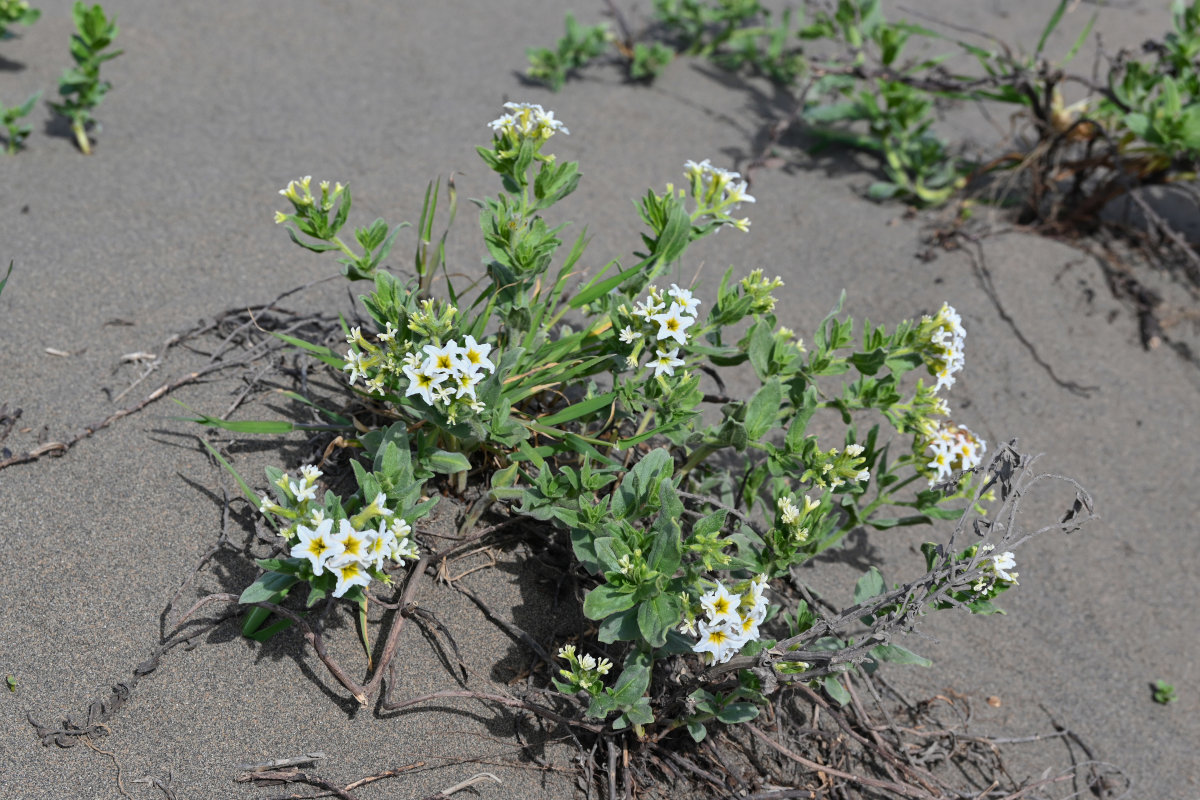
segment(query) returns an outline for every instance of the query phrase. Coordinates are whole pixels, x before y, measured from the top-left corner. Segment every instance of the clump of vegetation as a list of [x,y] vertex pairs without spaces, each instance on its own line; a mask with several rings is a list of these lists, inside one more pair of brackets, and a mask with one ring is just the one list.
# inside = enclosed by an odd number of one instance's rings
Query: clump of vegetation
[[28,0],[0,0],[0,41],[14,38],[15,34],[11,32],[10,27],[14,24],[29,26],[35,23],[40,17],[40,10],[30,7]]
[[[338,251],[347,279],[369,281],[363,324],[343,324],[341,349],[279,333],[280,338],[344,375],[348,404],[320,412],[327,424],[301,426],[286,420],[226,420],[201,413],[196,422],[245,434],[326,429],[351,456],[336,476],[325,461],[267,469],[269,493],[258,492],[209,444],[277,535],[273,551],[256,561],[262,572],[240,595],[212,595],[196,603],[237,602],[245,607],[243,635],[261,640],[298,625],[334,678],[362,705],[381,692],[380,708],[393,711],[438,697],[393,699],[389,676],[407,611],[377,633],[385,641],[378,661],[371,659],[370,607],[381,602],[408,609],[424,571],[478,546],[477,524],[486,517],[525,521],[538,536],[558,541],[590,631],[548,647],[532,645],[545,667],[539,702],[505,701],[643,754],[681,739],[703,743],[713,730],[755,721],[785,686],[819,694],[833,708],[852,704],[853,680],[885,662],[930,665],[900,642],[924,615],[949,608],[977,615],[997,614],[996,597],[1018,585],[1015,550],[1037,532],[1073,528],[1090,517],[1090,500],[1080,488],[1062,524],[1025,532],[1014,521],[1028,461],[1005,443],[987,460],[988,445],[951,412],[947,396],[965,366],[966,327],[951,304],[890,327],[856,324],[836,306],[805,341],[780,322],[775,293],[783,284],[760,269],[728,270],[714,291],[674,283],[685,251],[717,230],[751,231],[741,208],[757,202],[741,175],[703,160],[684,163],[681,182],[647,190],[637,205],[645,230],[628,266],[615,257],[595,276],[579,276],[588,239],[582,234],[565,250],[562,224],[547,219],[580,182],[579,165],[547,153],[547,143],[569,129],[541,105],[509,102],[478,154],[498,178],[498,194],[477,200],[486,273],[466,285],[448,269],[434,230],[440,184],[425,191],[412,274],[393,275],[378,256],[397,231],[381,219],[355,232],[356,247],[339,237],[350,216],[350,190],[341,183],[299,177],[280,191],[291,207],[274,215],[298,244],[312,251]],[[960,520],[950,538],[923,546],[925,572],[890,585],[874,567],[855,581],[850,608],[819,605],[793,568],[838,545],[850,531],[928,525],[939,519]],[[370,676],[362,681],[327,652],[317,617],[343,604],[356,616]],[[443,497],[453,497],[463,510],[458,540],[427,536],[424,521]],[[831,441],[820,441],[811,424],[818,418],[836,427]],[[746,395],[725,395],[735,371]],[[451,184],[448,218],[456,216],[457,198]],[[406,580],[389,601],[381,593]],[[497,696],[453,691],[493,702]]]
[[23,104],[9,108],[0,103],[0,120],[3,124],[7,132],[6,145],[5,149],[7,154],[14,154],[23,148],[25,138],[33,131],[31,126],[20,121],[29,114],[38,100],[41,96],[41,92],[37,92],[26,100]]

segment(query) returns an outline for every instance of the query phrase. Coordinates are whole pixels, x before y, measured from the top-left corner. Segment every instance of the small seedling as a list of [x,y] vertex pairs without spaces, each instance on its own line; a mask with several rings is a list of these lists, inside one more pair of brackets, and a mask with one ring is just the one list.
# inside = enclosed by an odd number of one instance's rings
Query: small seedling
[[41,95],[40,91],[30,97],[24,104],[9,108],[0,103],[0,119],[7,130],[6,153],[14,154],[23,147],[23,141],[33,129],[30,125],[21,123],[20,120],[30,113]]
[[1174,686],[1161,679],[1155,681],[1152,685],[1153,698],[1154,702],[1164,705],[1173,702],[1177,699],[1176,691]]
[[100,80],[100,64],[121,55],[122,51],[103,53],[119,32],[113,17],[110,21],[99,4],[88,7],[80,0],[76,0],[72,10],[77,32],[72,38],[71,52],[77,66],[65,71],[60,81],[59,92],[63,99],[63,103],[51,104],[55,111],[71,120],[71,126],[77,143],[83,153],[90,155],[91,149],[87,128],[93,122],[92,111],[101,101],[111,86],[110,82]]
[[6,681],[8,688],[10,692],[15,693],[17,688],[17,681],[15,677],[11,675],[7,675]]
[[8,279],[11,275],[13,267],[13,262],[11,261],[4,279],[0,279],[0,293],[1,295],[6,284]]
[[31,8],[26,0],[0,0],[0,41],[15,37],[7,28],[11,25],[17,23],[28,26],[37,21],[40,16],[40,10]]

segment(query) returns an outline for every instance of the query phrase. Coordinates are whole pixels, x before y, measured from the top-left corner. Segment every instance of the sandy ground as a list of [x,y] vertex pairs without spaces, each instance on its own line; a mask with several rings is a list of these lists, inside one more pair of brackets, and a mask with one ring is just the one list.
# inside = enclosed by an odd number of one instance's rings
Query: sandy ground
[[[495,185],[473,151],[508,98],[544,102],[572,129],[552,143],[560,157],[580,160],[585,181],[557,214],[590,225],[589,268],[636,249],[638,224],[630,198],[679,177],[686,158],[737,166],[756,148],[761,125],[784,110],[767,88],[682,60],[652,88],[622,86],[614,71],[596,70],[557,96],[520,82],[525,46],[554,41],[566,6],[551,0],[388,4],[365,2],[170,3],[112,0],[126,54],[104,68],[116,87],[101,107],[97,155],[84,159],[40,107],[27,153],[0,160],[0,257],[17,265],[0,301],[0,401],[24,412],[7,445],[17,452],[106,416],[138,371],[120,357],[156,348],[195,321],[337,271],[332,259],[300,252],[271,221],[279,188],[302,174],[350,182],[356,194],[353,222],[416,220],[426,181],[454,170],[461,197],[485,196]],[[729,263],[783,275],[781,322],[805,334],[847,288],[851,315],[891,323],[949,302],[961,310],[969,333],[967,369],[950,398],[964,421],[992,442],[1016,437],[1051,470],[1075,476],[1092,491],[1104,520],[1073,536],[1041,539],[1021,552],[1021,587],[1003,598],[1008,616],[980,620],[944,613],[924,623],[933,640],[907,642],[936,660],[933,670],[893,669],[888,674],[917,699],[952,690],[970,697],[980,731],[1009,736],[1051,731],[1051,718],[1082,735],[1100,759],[1124,766],[1135,782],[1132,798],[1179,800],[1200,797],[1197,607],[1197,371],[1165,349],[1142,351],[1134,318],[1109,296],[1097,265],[1068,246],[1013,232],[983,246],[998,296],[1020,333],[1062,380],[1100,388],[1084,398],[1063,389],[1020,342],[961,253],[920,260],[922,219],[860,199],[872,176],[843,161],[756,172],[751,234],[724,233],[694,249],[679,276],[711,288]],[[13,798],[119,797],[113,759],[97,752],[42,747],[25,713],[47,722],[84,708],[145,658],[158,640],[162,605],[218,536],[220,482],[173,403],[161,402],[55,458],[1,471],[0,672],[16,677],[18,691],[0,696],[0,786]],[[257,791],[232,782],[236,764],[322,750],[322,775],[346,782],[382,768],[512,754],[514,717],[480,704],[455,701],[436,711],[383,716],[353,707],[295,635],[261,647],[225,627],[190,652],[174,651],[137,689],[100,744],[120,763],[124,787],[137,799],[161,795],[135,778],[171,775],[179,798],[254,797]],[[69,3],[43,0],[44,18],[21,39],[1,44],[0,97],[10,104],[54,85],[68,58]],[[418,596],[452,625],[482,688],[512,676],[523,655],[461,595],[429,586]],[[380,785],[364,797],[421,797],[486,768],[505,780],[478,793],[487,798],[569,798],[572,780],[563,774],[457,764]],[[548,642],[561,633],[535,575],[512,566],[470,576],[469,584]],[[916,6],[1017,41],[1033,42],[1046,10],[1041,2],[915,2]],[[1079,9],[1067,30],[1096,8],[1108,46],[1134,45],[1168,26],[1165,2]],[[916,546],[932,532],[903,530],[876,535],[848,561],[877,563],[891,581],[920,568]],[[400,696],[455,687],[426,640],[406,632]],[[449,244],[452,266],[475,271],[482,253],[468,207]],[[1066,750],[1045,743],[1011,750],[1020,775],[1068,765]],[[241,387],[217,382],[179,393],[192,406],[219,414]],[[293,450],[249,444],[235,449],[237,467],[252,478]],[[237,592],[252,572],[231,560],[211,570],[199,588]],[[346,290],[336,283],[297,298],[296,306],[345,308]],[[1178,703],[1153,704],[1148,684],[1158,677],[1179,687]],[[392,261],[403,267],[415,239],[402,233]],[[820,581],[853,574],[845,564],[822,564]],[[1030,518],[1058,510],[1059,496],[1029,506]],[[599,2],[575,9],[585,21],[597,17]],[[345,629],[340,651],[352,658],[353,635]],[[189,368],[185,353],[173,355],[172,370]]]

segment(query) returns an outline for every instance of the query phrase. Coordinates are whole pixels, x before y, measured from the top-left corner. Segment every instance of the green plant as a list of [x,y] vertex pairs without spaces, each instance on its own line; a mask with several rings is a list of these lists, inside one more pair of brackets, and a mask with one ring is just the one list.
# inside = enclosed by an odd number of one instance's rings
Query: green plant
[[528,73],[530,78],[543,82],[553,90],[558,91],[571,73],[604,53],[613,38],[606,25],[581,26],[568,11],[565,18],[565,36],[559,40],[555,49],[537,48],[526,49],[530,66]]
[[1,295],[7,283],[7,281],[11,276],[12,271],[14,262],[10,261],[10,263],[5,276],[3,279],[0,279],[0,293]]
[[0,0],[0,41],[13,38],[14,34],[9,30],[9,26],[18,23],[27,26],[34,24],[40,17],[41,11],[30,7],[27,0]]
[[20,120],[29,114],[41,95],[40,91],[27,99],[22,105],[9,108],[0,103],[0,120],[7,130],[6,153],[14,154],[23,147],[24,140],[32,130],[31,126],[21,123]]
[[112,43],[119,31],[114,18],[109,19],[99,3],[88,7],[80,0],[76,0],[71,11],[77,29],[71,41],[71,53],[76,65],[64,72],[59,83],[59,92],[63,99],[61,103],[51,104],[53,109],[70,120],[73,134],[80,149],[84,154],[91,154],[91,143],[87,131],[94,121],[92,113],[111,87],[111,82],[100,80],[100,68],[103,63],[119,56],[124,51],[104,52]]
[[1157,679],[1151,686],[1154,703],[1165,704],[1173,702],[1177,699],[1176,691],[1174,686],[1161,679]]
[[[578,165],[544,152],[545,143],[567,127],[541,106],[510,102],[478,154],[500,179],[497,196],[476,200],[485,252],[485,276],[464,287],[446,270],[444,249],[431,249],[439,186],[426,191],[413,272],[407,280],[349,253],[347,278],[372,278],[375,290],[360,298],[376,332],[345,326],[346,352],[280,336],[347,376],[350,390],[378,414],[376,425],[354,426],[345,411],[326,411],[330,429],[350,438],[365,460],[352,462],[354,489],[318,495],[322,471],[308,464],[295,475],[269,470],[273,499],[242,488],[280,534],[279,556],[259,561],[264,573],[240,596],[248,611],[243,633],[262,639],[305,618],[281,604],[297,587],[306,587],[305,608],[345,598],[357,606],[366,651],[368,587],[408,563],[453,555],[422,541],[412,527],[432,507],[430,481],[465,499],[472,487],[479,497],[465,512],[464,530],[496,503],[516,516],[549,523],[567,536],[586,590],[582,612],[596,623],[600,658],[564,645],[557,689],[587,697],[579,713],[641,737],[655,724],[661,737],[680,727],[703,739],[707,724],[750,720],[778,682],[810,682],[840,701],[842,671],[877,662],[929,663],[892,641],[926,611],[945,607],[994,614],[993,598],[1017,583],[1013,553],[990,550],[1019,543],[1008,519],[993,542],[957,543],[972,511],[979,513],[997,484],[1007,497],[1022,458],[1003,445],[985,479],[977,481],[986,445],[966,427],[948,423],[949,408],[941,396],[964,366],[965,329],[952,306],[889,330],[840,318],[840,303],[817,327],[809,347],[776,320],[774,292],[783,284],[754,269],[738,281],[731,268],[708,299],[689,287],[657,285],[693,243],[724,227],[748,231],[750,221],[733,213],[754,200],[739,175],[704,161],[685,164],[683,185],[647,191],[638,206],[646,231],[629,268],[614,259],[596,275],[571,284],[587,244],[582,234],[559,263],[563,224],[551,226],[543,217],[579,184]],[[854,606],[835,618],[820,618],[804,602],[780,616],[772,583],[861,527],[883,530],[963,517],[948,544],[926,546],[927,575],[890,589],[873,569],[857,583]],[[295,241],[310,250],[347,250],[333,243],[349,212],[348,189],[323,183],[319,203],[306,177],[283,190],[294,212],[275,215],[322,245]],[[713,396],[701,390],[700,375],[736,368],[755,379],[748,398]],[[387,664],[379,663],[370,682],[361,685],[318,647],[318,655],[361,703],[377,688]],[[202,415],[196,421],[240,432],[273,433],[296,428],[286,421],[226,421]],[[808,425],[819,415],[844,426],[834,446],[821,447]],[[699,662],[695,680],[659,666],[683,658]],[[855,417],[881,418],[860,435]],[[431,276],[440,273],[446,293],[434,297]],[[704,422],[705,403],[719,410],[719,421]]]

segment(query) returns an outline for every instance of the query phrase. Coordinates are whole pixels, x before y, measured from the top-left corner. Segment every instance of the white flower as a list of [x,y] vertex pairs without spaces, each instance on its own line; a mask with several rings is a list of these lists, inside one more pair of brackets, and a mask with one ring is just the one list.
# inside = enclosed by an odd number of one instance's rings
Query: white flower
[[349,344],[355,344],[360,342],[363,339],[360,325],[351,328],[346,337],[346,342]]
[[296,528],[299,540],[291,549],[290,553],[291,557],[308,559],[311,565],[314,576],[321,576],[327,563],[333,558],[341,555],[344,550],[342,544],[330,536],[332,525],[332,520],[324,520],[314,529],[301,525]]
[[314,482],[323,475],[322,471],[314,465],[304,465],[299,470],[301,475],[310,483]]
[[700,601],[708,616],[708,621],[713,624],[724,623],[739,623],[740,619],[737,610],[741,599],[741,595],[730,594],[727,588],[721,583],[717,581],[717,588],[712,591],[701,596]]
[[1017,572],[1010,572],[1016,565],[1013,552],[1005,552],[999,555],[990,557],[992,558],[991,570],[995,573],[997,577],[1004,581],[1016,584]]
[[638,362],[637,358],[632,355],[628,355],[626,359],[626,363],[629,368],[638,368]]
[[385,493],[380,491],[364,511],[380,516],[390,517],[395,513],[386,506],[387,498]]
[[755,203],[756,199],[752,196],[745,193],[748,186],[746,181],[741,181],[735,184],[732,184],[727,188],[728,200],[733,203]]
[[599,675],[604,675],[608,674],[612,667],[612,663],[609,659],[601,657],[599,660],[595,669]]
[[342,551],[331,565],[340,564],[346,561],[363,561],[366,555],[367,541],[353,526],[347,519],[342,519],[339,524],[339,531],[331,536],[331,541],[341,546]]
[[696,619],[684,619],[679,628],[679,632],[691,635],[697,635],[696,623]]
[[343,560],[336,564],[330,564],[330,568],[337,579],[336,587],[332,594],[335,597],[341,597],[353,586],[366,586],[370,583],[371,577],[364,566],[355,559]]
[[367,532],[367,541],[365,563],[377,570],[382,570],[384,566],[384,560],[391,557],[398,543],[395,536],[385,521],[381,520],[377,530]]
[[430,406],[434,405],[433,391],[444,381],[448,378],[448,373],[435,373],[422,369],[416,369],[406,364],[403,368],[403,373],[409,378],[410,384],[404,396],[418,395]]
[[641,338],[642,333],[633,331],[631,327],[627,326],[619,333],[619,339],[624,343],[629,344],[633,343],[636,339]]
[[697,653],[711,653],[713,663],[724,663],[730,660],[737,653],[741,646],[737,629],[741,623],[740,618],[734,617],[736,621],[732,624],[728,622],[714,623],[701,622],[699,628],[699,640],[693,647],[693,651]]
[[503,105],[513,113],[503,115],[489,124],[494,132],[504,134],[513,134],[523,137],[537,137],[545,140],[559,130],[568,135],[569,131],[561,121],[555,119],[553,111],[546,111],[538,104],[507,102]]
[[679,348],[674,348],[670,352],[666,352],[659,350],[655,359],[651,362],[654,366],[655,372],[655,377],[663,375],[674,375],[674,367],[681,366],[685,363],[683,359],[677,358]]
[[386,328],[385,332],[377,334],[376,339],[382,342],[389,342],[393,341],[395,336],[398,331],[393,327],[392,323],[389,321],[385,323]]
[[483,376],[477,372],[463,372],[451,377],[457,389],[455,397],[459,398],[467,396],[473,401],[477,400],[476,391],[476,386],[483,380]]
[[635,316],[640,316],[648,320],[655,314],[660,311],[665,307],[664,303],[655,301],[652,297],[646,301],[638,301],[635,308],[631,313]]
[[851,457],[858,457],[864,451],[864,447],[859,444],[856,443],[846,446],[844,452]]
[[659,330],[657,334],[657,341],[669,338],[673,339],[681,345],[686,345],[688,337],[686,331],[690,327],[696,322],[694,317],[685,316],[683,307],[677,303],[672,303],[669,309],[664,313],[650,316],[648,319],[659,324]]
[[590,671],[595,669],[597,664],[596,659],[592,656],[588,654],[581,655],[578,660],[580,668],[585,671]]
[[423,349],[428,357],[422,365],[423,370],[430,373],[439,373],[450,374],[456,370],[456,358],[458,354],[458,347],[452,339],[448,344],[440,348],[432,344],[426,345]]
[[434,392],[434,397],[436,401],[445,405],[450,405],[455,395],[455,390],[453,386],[439,386]]
[[316,500],[316,495],[317,487],[313,484],[305,482],[291,481],[289,487],[297,503],[307,500]]
[[734,220],[732,224],[734,227],[743,232],[748,232],[752,221],[748,218],[741,218],[743,219]]
[[492,348],[492,344],[481,344],[476,342],[473,336],[467,335],[464,340],[464,345],[458,349],[460,369],[473,373],[485,368],[489,373],[495,371],[495,365],[487,358]]
[[675,284],[671,284],[671,288],[668,291],[668,295],[672,297],[681,307],[686,314],[696,315],[698,305],[702,302],[697,298],[695,298],[690,290],[682,289]]
[[799,510],[788,496],[784,496],[777,499],[777,507],[781,515],[781,521],[786,525],[790,525],[794,524],[798,521],[800,514]]
[[734,629],[739,640],[739,649],[749,642],[759,639],[759,625],[763,616],[752,614],[742,615],[739,623]]
[[870,471],[867,469],[862,469],[856,476],[856,480],[860,482],[865,482],[869,480],[870,476]]
[[345,358],[345,363],[342,370],[350,372],[349,380],[351,385],[355,383],[357,379],[366,377],[366,368],[363,362],[363,354],[351,349],[347,351]]

